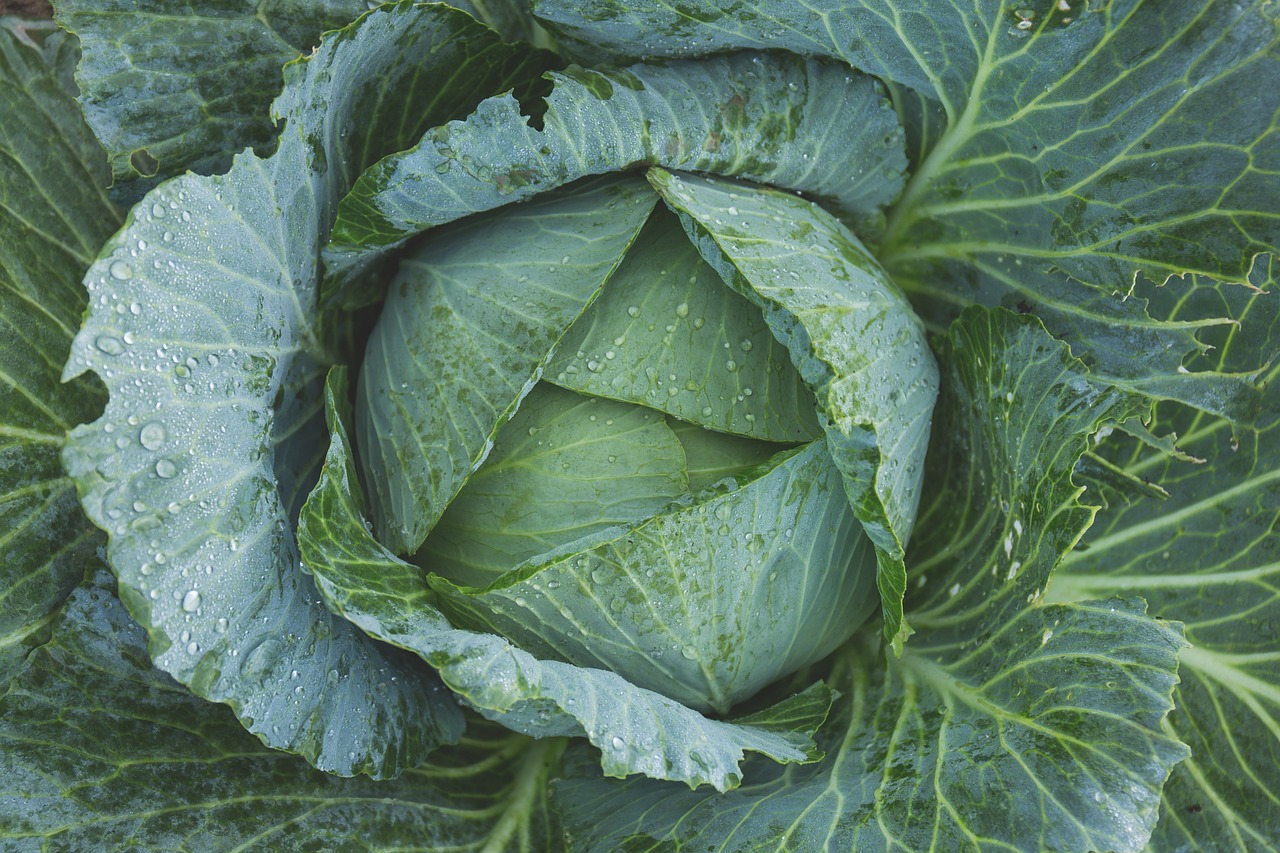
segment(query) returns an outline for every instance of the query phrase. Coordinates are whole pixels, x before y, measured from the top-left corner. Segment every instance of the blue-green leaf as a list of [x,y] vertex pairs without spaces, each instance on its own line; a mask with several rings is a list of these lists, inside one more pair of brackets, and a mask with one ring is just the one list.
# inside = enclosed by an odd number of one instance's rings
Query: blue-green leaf
[[447,508],[413,561],[453,582],[474,587],[484,587],[521,563],[591,534],[648,519],[690,490],[684,445],[659,414],[644,407],[576,394],[541,382],[530,391],[517,414],[497,435],[491,453]]
[[79,36],[85,51],[76,74],[86,119],[107,149],[116,181],[141,183],[127,191],[135,198],[159,181],[189,169],[203,174],[228,169],[233,155],[246,147],[269,148],[277,135],[268,108],[283,86],[282,66],[318,45],[322,32],[344,26],[370,8],[366,0],[307,0],[285,4],[255,4],[225,0],[180,9],[160,0],[110,0],[103,2],[60,0],[56,6],[59,24]]
[[581,392],[649,406],[711,430],[773,441],[809,441],[821,435],[815,403],[784,347],[770,331],[759,308],[727,287],[684,234],[679,219],[661,205],[653,214],[603,293],[569,329],[544,374],[549,381]]
[[574,67],[549,76],[553,83],[540,130],[530,126],[517,99],[509,95],[485,101],[470,118],[432,129],[416,147],[385,160],[364,174],[342,203],[325,260],[329,273],[324,300],[347,308],[368,303],[381,296],[374,288],[356,289],[359,273],[380,255],[423,230],[477,212],[519,202],[582,177],[651,164],[732,175],[802,191],[827,199],[856,225],[874,235],[883,224],[883,208],[900,192],[905,162],[901,130],[879,84],[842,66],[778,55],[762,54],[710,58],[703,61],[596,71]]
[[[94,370],[112,393],[103,418],[74,432],[63,456],[91,519],[109,533],[108,556],[128,609],[148,629],[155,663],[203,697],[230,704],[245,725],[269,745],[294,751],[333,773],[393,776],[460,732],[461,716],[437,681],[414,659],[376,643],[322,605],[309,578],[300,571],[292,526],[298,502],[313,480],[324,449],[321,386],[325,360],[344,343],[317,319],[318,250],[328,235],[338,200],[357,172],[425,127],[528,75],[540,63],[454,9],[405,3],[381,7],[350,28],[328,35],[315,55],[286,68],[287,86],[274,109],[285,125],[275,154],[265,159],[243,152],[227,175],[205,178],[189,175],[164,183],[143,199],[88,273],[91,310],[74,342],[67,377]],[[424,82],[460,63],[473,70],[465,82],[442,91]],[[382,92],[411,93],[409,99],[378,97]]]
[[647,518],[599,532],[527,561],[483,590],[462,590],[433,578],[428,582],[440,595],[440,607],[456,624],[501,634],[537,656],[615,671],[632,683],[673,698],[691,708],[723,714],[774,681],[831,653],[876,609],[875,558],[870,542],[850,511],[839,471],[821,439],[746,471]]

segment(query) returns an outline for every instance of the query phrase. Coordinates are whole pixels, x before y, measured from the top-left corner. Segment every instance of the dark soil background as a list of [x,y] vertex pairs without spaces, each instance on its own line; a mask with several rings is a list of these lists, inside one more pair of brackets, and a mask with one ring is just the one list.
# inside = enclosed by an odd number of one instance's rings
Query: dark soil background
[[51,18],[53,13],[52,8],[48,0],[0,0],[0,16],[13,15],[26,18]]

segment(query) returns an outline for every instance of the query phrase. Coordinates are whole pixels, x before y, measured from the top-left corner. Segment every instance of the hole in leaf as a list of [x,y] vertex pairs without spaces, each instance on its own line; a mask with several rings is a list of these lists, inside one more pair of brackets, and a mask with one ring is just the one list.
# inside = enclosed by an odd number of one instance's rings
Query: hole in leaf
[[137,149],[130,156],[130,164],[134,170],[144,177],[152,177],[157,173],[159,166],[158,161],[145,149]]

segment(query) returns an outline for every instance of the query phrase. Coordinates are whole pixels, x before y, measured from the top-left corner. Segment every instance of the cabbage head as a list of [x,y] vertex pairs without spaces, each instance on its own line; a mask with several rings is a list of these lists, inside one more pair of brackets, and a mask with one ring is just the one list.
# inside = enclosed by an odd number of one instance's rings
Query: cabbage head
[[0,843],[197,848],[386,850],[1096,850],[1277,849],[1276,645],[1280,623],[1275,376],[1280,339],[1271,256],[1280,244],[1280,20],[1271,2],[849,0],[823,4],[547,0],[480,4],[306,0],[293,8],[60,0],[55,24],[0,20],[0,232],[0,320],[0,404],[0,596],[13,600],[0,642]]

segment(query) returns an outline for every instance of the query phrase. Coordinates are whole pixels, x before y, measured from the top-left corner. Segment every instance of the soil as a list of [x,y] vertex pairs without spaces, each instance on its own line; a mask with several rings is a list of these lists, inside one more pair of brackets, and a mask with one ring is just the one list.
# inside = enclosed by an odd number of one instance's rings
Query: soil
[[12,15],[28,19],[41,18],[51,18],[54,12],[48,0],[0,0],[0,16],[7,16]]

